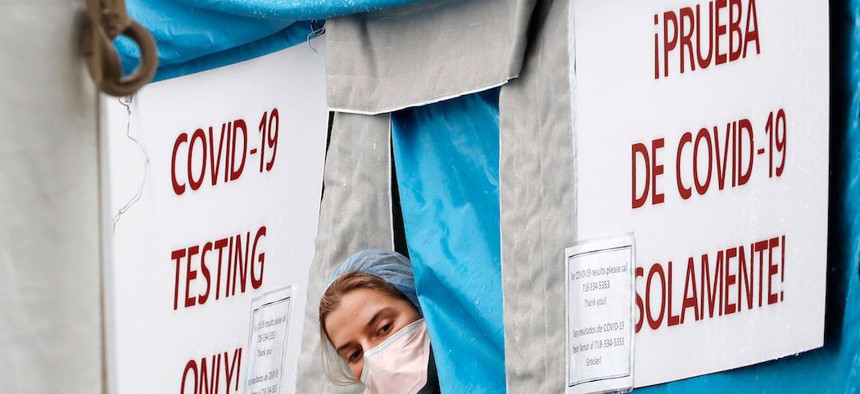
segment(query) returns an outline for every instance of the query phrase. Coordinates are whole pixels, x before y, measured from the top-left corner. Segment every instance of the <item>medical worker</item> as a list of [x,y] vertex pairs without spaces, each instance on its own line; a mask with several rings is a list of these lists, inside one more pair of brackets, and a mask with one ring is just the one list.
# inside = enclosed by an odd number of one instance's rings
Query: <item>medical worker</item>
[[324,368],[330,379],[337,384],[364,384],[366,394],[432,394],[440,391],[427,327],[418,302],[411,265],[407,258],[393,251],[365,250],[348,257],[332,274],[319,306],[319,314]]

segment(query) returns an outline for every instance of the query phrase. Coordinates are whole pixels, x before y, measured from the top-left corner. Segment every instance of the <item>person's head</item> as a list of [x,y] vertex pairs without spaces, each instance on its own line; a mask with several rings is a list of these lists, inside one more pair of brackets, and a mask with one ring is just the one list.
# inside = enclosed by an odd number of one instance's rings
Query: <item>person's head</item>
[[375,347],[403,328],[421,318],[418,310],[403,293],[398,290],[391,284],[373,275],[361,272],[354,271],[337,278],[326,291],[320,302],[319,314],[321,330],[327,337],[337,355],[347,366],[354,378],[361,378],[364,363],[364,351]]
[[378,349],[378,345],[393,337],[406,326],[413,326],[422,318],[409,260],[394,251],[366,250],[357,253],[347,259],[331,276],[319,306],[319,316],[321,339],[323,343],[323,361],[326,372],[333,382],[343,384],[356,383],[362,378],[365,367],[365,352],[371,349]]

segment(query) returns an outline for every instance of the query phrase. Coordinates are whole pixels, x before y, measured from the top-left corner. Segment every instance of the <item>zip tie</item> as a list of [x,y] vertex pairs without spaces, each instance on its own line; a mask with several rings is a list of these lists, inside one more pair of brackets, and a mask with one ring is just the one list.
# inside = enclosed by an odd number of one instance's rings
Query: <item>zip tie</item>
[[314,23],[318,21],[312,20],[310,23],[311,30],[308,34],[306,38],[306,42],[308,46],[318,57],[319,53],[318,52],[311,43],[311,39],[323,35],[325,32],[325,25],[324,20],[321,27],[314,29]]

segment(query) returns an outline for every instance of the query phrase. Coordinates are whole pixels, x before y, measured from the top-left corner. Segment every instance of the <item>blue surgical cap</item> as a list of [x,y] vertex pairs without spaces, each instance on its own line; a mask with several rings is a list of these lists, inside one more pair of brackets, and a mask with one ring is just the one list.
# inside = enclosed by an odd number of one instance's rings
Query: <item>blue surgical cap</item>
[[360,272],[373,275],[391,284],[402,293],[421,311],[417,296],[411,263],[405,256],[393,251],[368,249],[358,252],[346,259],[330,276],[327,284],[326,289],[338,278],[347,273],[354,272]]

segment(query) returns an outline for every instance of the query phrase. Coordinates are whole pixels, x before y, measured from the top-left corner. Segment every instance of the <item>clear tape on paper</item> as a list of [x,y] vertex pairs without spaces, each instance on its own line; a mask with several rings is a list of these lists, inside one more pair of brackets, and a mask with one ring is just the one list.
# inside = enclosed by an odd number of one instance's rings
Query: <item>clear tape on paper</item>
[[566,394],[630,391],[633,386],[634,349],[635,277],[635,242],[632,234],[582,241],[565,250],[566,294]]
[[246,375],[244,393],[251,394],[280,394],[284,375],[283,367],[287,351],[290,324],[291,300],[291,286],[268,292],[252,300],[248,346],[249,363]]

